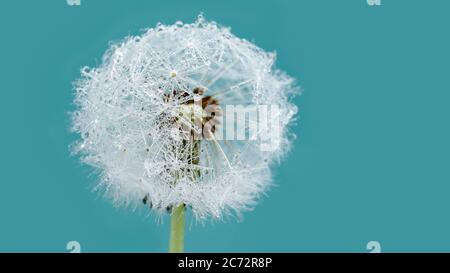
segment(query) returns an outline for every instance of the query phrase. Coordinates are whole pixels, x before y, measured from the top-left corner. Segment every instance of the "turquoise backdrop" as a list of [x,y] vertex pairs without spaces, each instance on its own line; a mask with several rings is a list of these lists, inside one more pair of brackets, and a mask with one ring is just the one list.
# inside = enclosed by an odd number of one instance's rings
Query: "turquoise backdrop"
[[8,0],[1,3],[0,16],[0,252],[66,252],[67,241],[79,241],[83,252],[165,252],[168,240],[168,217],[159,223],[154,215],[114,208],[111,204],[90,190],[96,179],[88,167],[80,165],[78,159],[70,156],[68,146],[77,137],[69,132],[69,111],[73,109],[71,84],[79,75],[80,68],[85,65],[96,66],[110,42],[153,26],[159,21],[170,24],[178,20],[191,23],[201,11],[208,18],[230,27],[236,35],[251,40],[264,49],[278,52],[278,66],[297,78],[305,93],[295,100],[300,109],[299,119],[295,128],[298,138],[289,156],[275,171],[277,185],[253,212],[246,213],[242,222],[233,221],[197,224],[189,217],[186,238],[186,252],[366,252],[367,241],[379,241],[383,252],[450,251],[450,52],[450,0],[382,0],[382,6],[369,6],[365,0],[190,1],[184,0],[156,1],[129,0],[125,1],[81,0],[81,6],[69,6],[65,0]]

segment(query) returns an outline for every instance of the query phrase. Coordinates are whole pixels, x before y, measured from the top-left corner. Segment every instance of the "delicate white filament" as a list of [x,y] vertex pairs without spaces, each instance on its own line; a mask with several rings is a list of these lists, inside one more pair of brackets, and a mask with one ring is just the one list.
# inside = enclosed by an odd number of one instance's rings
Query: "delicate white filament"
[[[270,166],[281,158],[289,148],[289,136],[287,128],[297,110],[289,100],[295,89],[292,78],[273,68],[275,55],[264,51],[248,41],[236,37],[226,28],[200,18],[192,24],[159,25],[136,37],[129,37],[111,46],[104,56],[101,65],[95,68],[82,68],[82,78],[76,82],[75,104],[77,108],[73,115],[73,130],[80,134],[80,140],[73,145],[73,151],[81,156],[83,161],[99,170],[101,179],[98,187],[118,205],[139,205],[145,196],[155,210],[163,212],[166,207],[185,202],[200,220],[209,216],[221,217],[227,214],[240,215],[242,211],[251,208],[272,182]],[[218,100],[219,105],[223,108],[227,105],[279,105],[280,113],[281,135],[277,145],[268,151],[258,149],[261,139],[237,140],[203,139],[199,143],[183,140],[174,121],[182,122],[193,130],[199,128],[189,118],[188,110],[195,110],[197,114],[193,120],[204,119],[202,106],[190,107],[185,106],[196,97],[194,88],[202,88],[204,95]],[[194,152],[199,146],[199,154]]]

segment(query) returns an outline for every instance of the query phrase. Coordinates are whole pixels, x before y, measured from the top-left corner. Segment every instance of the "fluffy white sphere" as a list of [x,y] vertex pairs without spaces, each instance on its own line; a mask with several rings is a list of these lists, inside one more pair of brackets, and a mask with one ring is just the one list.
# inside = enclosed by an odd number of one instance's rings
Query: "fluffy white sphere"
[[[236,37],[227,29],[200,17],[192,24],[157,25],[140,36],[129,37],[113,45],[105,54],[101,65],[96,68],[82,68],[82,78],[76,82],[75,104],[77,108],[73,113],[73,130],[80,134],[80,140],[73,145],[74,152],[80,155],[83,162],[96,168],[101,173],[98,187],[118,205],[131,205],[135,207],[143,201],[157,211],[164,211],[169,207],[183,203],[190,207],[198,220],[211,216],[219,218],[227,214],[238,215],[244,210],[252,208],[258,199],[272,183],[270,167],[288,150],[289,142],[288,124],[292,121],[297,109],[288,99],[296,91],[292,78],[273,68],[275,55],[264,51],[248,41]],[[278,106],[279,111],[268,116],[278,123],[279,133],[274,135],[275,140],[269,143],[271,149],[261,149],[265,138],[260,136],[238,140],[222,139],[217,136],[219,131],[225,132],[232,127],[223,126],[228,122],[220,119],[227,105]],[[194,122],[200,120],[200,127],[208,121],[212,122],[213,130],[209,131],[210,137],[199,140],[187,140],[180,135],[180,127],[187,125],[193,130],[199,129]],[[252,124],[259,128],[260,121],[247,116],[244,130],[248,134]],[[207,118],[205,106],[219,107],[215,117]],[[258,132],[272,130],[261,128]]]

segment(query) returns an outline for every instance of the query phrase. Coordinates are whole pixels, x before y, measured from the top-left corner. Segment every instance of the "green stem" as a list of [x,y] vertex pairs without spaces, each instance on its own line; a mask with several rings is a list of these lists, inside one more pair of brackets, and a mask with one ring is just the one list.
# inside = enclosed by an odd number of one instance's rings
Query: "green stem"
[[184,249],[184,229],[185,215],[184,211],[185,209],[183,204],[182,204],[177,207],[173,209],[171,217],[170,241],[169,246],[169,253],[183,253]]
[[[184,236],[185,214],[185,204],[181,204],[176,207],[172,207],[170,235],[169,248],[169,253],[184,253]],[[200,140],[196,139],[191,131],[191,139],[187,140],[183,140],[181,147],[174,147],[177,154],[186,155],[186,163],[192,165],[188,171],[191,171],[196,174],[193,177],[194,180],[200,176],[200,171],[192,167],[199,164],[200,156]],[[187,116],[191,120],[192,124],[196,124],[196,119],[198,119],[195,112],[195,104],[188,104],[186,109],[180,114]],[[180,174],[177,174],[174,183],[175,184],[180,176],[184,174],[186,170],[182,170]],[[199,106],[202,110],[201,102]],[[182,149],[181,151],[177,151],[178,149]]]

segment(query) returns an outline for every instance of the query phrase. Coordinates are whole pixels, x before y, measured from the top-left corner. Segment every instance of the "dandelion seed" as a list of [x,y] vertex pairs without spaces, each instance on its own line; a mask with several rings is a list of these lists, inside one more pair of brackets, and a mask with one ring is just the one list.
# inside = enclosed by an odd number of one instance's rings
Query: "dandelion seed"
[[[80,155],[83,162],[101,171],[99,187],[116,205],[135,206],[145,204],[153,210],[162,213],[167,211],[172,214],[172,224],[175,229],[184,224],[184,210],[189,207],[197,219],[220,218],[229,215],[241,216],[242,212],[251,209],[272,183],[270,167],[288,151],[290,138],[288,127],[298,109],[289,100],[296,91],[292,78],[273,67],[275,55],[264,51],[253,44],[230,33],[229,29],[222,27],[199,16],[196,22],[189,24],[159,25],[136,37],[129,37],[113,45],[104,55],[102,64],[95,68],[82,68],[82,76],[76,83],[75,103],[77,108],[73,115],[73,130],[81,135],[74,147],[74,152]],[[263,139],[255,138],[244,140],[223,140],[218,137],[221,130],[232,130],[222,123],[225,105],[279,105],[280,131],[275,145],[269,150],[258,149]],[[251,124],[260,122],[247,119]],[[249,125],[243,129],[249,131]]]

